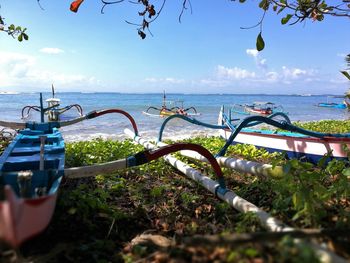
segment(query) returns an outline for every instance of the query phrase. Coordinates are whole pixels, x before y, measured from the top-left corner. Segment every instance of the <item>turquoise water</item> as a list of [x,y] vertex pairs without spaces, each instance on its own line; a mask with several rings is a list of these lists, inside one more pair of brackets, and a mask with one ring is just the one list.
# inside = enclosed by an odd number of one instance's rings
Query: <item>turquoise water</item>
[[[218,113],[222,105],[228,107],[234,104],[250,104],[256,101],[268,101],[283,106],[284,110],[288,113],[292,121],[306,121],[326,119],[348,119],[350,115],[345,109],[322,108],[314,106],[321,102],[327,102],[327,96],[269,95],[247,95],[217,94],[213,95],[189,94],[167,94],[166,100],[182,100],[185,108],[193,105],[201,115],[196,118],[204,122],[215,124],[217,121]],[[96,110],[111,108],[119,108],[129,112],[135,119],[138,125],[141,135],[153,139],[157,137],[160,126],[164,119],[152,117],[142,114],[142,111],[146,110],[148,106],[161,106],[163,98],[163,94],[130,94],[108,93],[56,93],[56,97],[61,99],[61,106],[65,106],[71,104],[80,104],[85,113]],[[115,114],[111,114],[85,121],[81,123],[67,127],[61,129],[66,141],[85,140],[97,137],[120,139],[125,138],[124,129],[131,127],[128,121],[125,117]],[[39,93],[19,93],[21,94],[5,95],[0,94],[0,120],[20,121],[21,109],[27,105],[39,105]],[[164,133],[164,138],[177,137],[186,137],[195,135],[214,134],[218,132],[187,123],[181,120],[171,120]],[[328,102],[334,102],[339,103],[343,100],[339,98],[331,98]],[[77,112],[73,109],[68,113],[70,117],[75,117]],[[51,93],[43,93],[43,99],[51,98]],[[33,118],[38,120],[38,115],[33,114]],[[245,117],[241,115],[236,117]]]

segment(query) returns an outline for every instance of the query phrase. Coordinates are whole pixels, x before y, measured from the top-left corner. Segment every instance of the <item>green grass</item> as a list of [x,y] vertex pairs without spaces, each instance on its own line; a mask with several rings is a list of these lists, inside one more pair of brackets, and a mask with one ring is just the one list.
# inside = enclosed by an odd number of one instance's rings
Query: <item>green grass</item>
[[[101,174],[94,178],[74,180],[68,180],[61,185],[54,216],[49,226],[44,233],[25,244],[20,251],[24,259],[36,262],[46,261],[56,262],[132,262],[143,259],[148,260],[163,259],[167,261],[178,259],[185,261],[213,259],[222,262],[248,262],[257,261],[280,262],[315,262],[315,256],[308,246],[295,244],[288,236],[280,240],[248,243],[225,247],[217,246],[188,248],[181,245],[181,238],[190,238],[194,235],[247,233],[265,231],[255,215],[249,213],[244,215],[239,213],[194,182],[186,178],[163,160],[159,159],[148,164],[118,171],[110,174]],[[286,223],[297,228],[350,229],[350,170],[348,161],[333,161],[326,165],[322,162],[317,166],[295,160],[287,161],[277,154],[270,154],[265,151],[249,145],[239,145],[229,147],[228,154],[251,160],[266,162],[275,162],[285,166],[288,173],[284,178],[268,178],[236,173],[228,169],[223,169],[228,187],[240,196],[269,212]],[[98,139],[88,142],[66,143],[66,167],[89,165],[124,158],[144,149],[130,140],[116,141]],[[129,242],[136,236],[145,232],[179,240],[179,245],[166,249],[144,245],[130,246]],[[198,137],[186,141],[201,144],[214,154],[221,148],[224,142],[218,137]],[[178,155],[181,159],[210,176],[215,176],[210,166]],[[348,237],[331,237],[335,245],[339,240],[348,247],[350,242]],[[343,255],[349,259],[350,255],[343,249]]]

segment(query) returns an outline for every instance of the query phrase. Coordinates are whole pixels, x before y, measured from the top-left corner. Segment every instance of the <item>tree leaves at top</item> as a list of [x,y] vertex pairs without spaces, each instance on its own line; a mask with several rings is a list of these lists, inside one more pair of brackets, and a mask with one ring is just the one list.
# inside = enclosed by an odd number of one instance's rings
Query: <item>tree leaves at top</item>
[[[268,12],[274,12],[278,15],[285,11],[289,12],[281,19],[281,24],[286,25],[286,24],[293,25],[299,22],[302,22],[308,19],[315,21],[323,21],[326,15],[331,16],[350,18],[350,0],[269,0],[259,0],[257,8],[263,9],[263,15],[257,25],[253,26],[254,27],[260,26],[260,33],[258,37],[259,47],[263,49],[265,45],[261,35],[262,31],[262,25],[264,21],[265,14]],[[143,17],[141,23],[132,23],[125,21],[130,24],[138,26],[138,32],[142,30],[143,34],[138,33],[143,40],[146,36],[145,29],[149,30],[149,25],[156,20],[165,5],[167,0],[162,0],[161,6],[156,9],[154,4],[155,0],[113,0],[100,0],[102,4],[101,13],[103,13],[104,8],[108,5],[126,2],[130,4],[138,4],[143,6],[143,10],[137,13]],[[4,19],[0,15],[0,31],[6,32],[13,37],[18,36],[18,40],[28,39],[28,36],[21,34],[24,32],[17,32],[5,27]],[[78,12],[80,6],[85,0],[76,0],[71,2],[70,9],[73,12]],[[182,3],[182,7],[179,18],[179,22],[184,11],[188,6],[192,9],[190,0],[176,0]],[[247,2],[246,0],[230,0],[233,2],[238,2],[243,4]],[[39,3],[40,0],[35,0]]]
[[[251,27],[246,27],[243,29],[249,29],[255,27],[260,27],[260,33],[257,39],[257,49],[261,51],[264,47],[264,43],[261,35],[265,14],[270,11],[274,12],[278,15],[285,11],[289,12],[281,20],[281,24],[284,25],[288,24],[293,25],[297,23],[302,22],[308,19],[315,21],[323,21],[326,15],[350,18],[350,0],[297,0],[299,1],[291,0],[261,0],[257,6],[264,11],[261,19],[255,26]],[[239,0],[240,3],[245,3],[245,0]]]

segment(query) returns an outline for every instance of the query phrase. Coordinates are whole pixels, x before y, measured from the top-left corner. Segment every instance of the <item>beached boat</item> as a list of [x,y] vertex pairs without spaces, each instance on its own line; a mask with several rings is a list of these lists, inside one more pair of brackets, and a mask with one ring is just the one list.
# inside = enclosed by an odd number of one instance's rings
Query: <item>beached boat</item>
[[144,111],[142,113],[149,116],[154,117],[162,117],[162,118],[177,114],[183,115],[186,116],[197,116],[201,114],[197,112],[196,107],[192,107],[184,108],[184,101],[180,100],[172,101],[167,101],[166,98],[165,91],[163,94],[163,102],[161,107],[150,106]]
[[[228,116],[224,111],[223,107],[219,114],[218,125],[225,125],[228,127],[220,130],[220,135],[227,141],[226,144],[220,152],[219,155],[223,156],[229,145],[238,143],[249,144],[264,148],[271,152],[282,152],[287,154],[291,158],[303,159],[311,162],[316,163],[323,157],[327,155],[331,158],[343,159],[347,159],[347,153],[344,149],[344,145],[350,146],[350,134],[335,134],[314,132],[294,126],[286,116],[283,120],[275,120],[271,118],[260,116],[254,116],[248,117],[235,124],[230,120],[230,109]],[[264,129],[252,128],[254,126],[263,123],[268,124],[286,131],[281,131]]]
[[[227,140],[225,144],[216,156],[224,156],[229,146],[237,143],[254,145],[258,147],[262,147],[271,152],[280,152],[284,153],[290,158],[295,158],[311,162],[316,164],[319,160],[325,156],[329,157],[326,161],[333,158],[340,159],[348,159],[347,153],[344,149],[344,145],[350,147],[350,134],[343,134],[321,133],[303,129],[292,124],[289,118],[286,114],[280,112],[267,116],[250,116],[243,119],[237,119],[231,118],[232,113],[230,108],[226,113],[223,106],[219,113],[218,124],[211,124],[205,123],[190,117],[179,115],[174,115],[167,118],[162,124],[159,132],[158,141],[162,141],[163,132],[167,123],[173,119],[179,118],[196,125],[219,130],[220,136]],[[278,129],[268,129],[264,127],[264,129],[255,128],[253,127],[261,124],[265,124],[273,126]]]
[[236,104],[232,107],[234,112],[239,114],[254,115],[261,115],[265,116],[273,114],[277,112],[284,112],[284,110],[282,106],[278,106],[274,103],[270,102],[255,102],[252,104]]
[[53,213],[57,197],[57,190],[60,184],[64,171],[64,164],[65,156],[63,139],[58,129],[54,127],[50,127],[44,123],[37,123],[32,126],[19,131],[18,134],[2,155],[0,159],[0,237],[12,245],[17,246],[25,240],[44,230],[50,221]]
[[53,100],[48,100],[49,107],[44,108],[42,96],[40,93],[40,106],[37,107],[40,113],[41,122],[16,122],[0,121],[0,126],[19,130],[16,136],[0,157],[0,240],[5,242],[14,247],[20,246],[23,242],[40,233],[48,226],[54,211],[59,187],[63,177],[70,178],[78,178],[94,176],[103,173],[110,173],[117,170],[144,164],[173,152],[186,149],[198,152],[212,160],[212,164],[217,173],[221,175],[221,171],[215,159],[206,149],[201,146],[188,143],[177,143],[151,151],[143,151],[122,159],[110,162],[88,166],[68,168],[64,168],[65,154],[65,148],[64,141],[59,128],[104,115],[104,114],[115,113],[121,114],[128,118],[136,135],[138,130],[135,122],[131,115],[121,109],[109,109],[91,112],[73,119],[59,122],[59,103],[51,104]]

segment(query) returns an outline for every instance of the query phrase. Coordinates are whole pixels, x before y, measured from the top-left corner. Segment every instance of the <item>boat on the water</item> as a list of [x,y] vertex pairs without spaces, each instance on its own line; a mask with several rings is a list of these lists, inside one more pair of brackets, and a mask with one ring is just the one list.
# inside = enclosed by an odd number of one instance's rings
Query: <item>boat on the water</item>
[[344,98],[344,96],[327,96],[327,100],[326,102],[322,102],[317,104],[318,107],[333,108],[342,109],[346,109],[347,107],[346,101],[344,100],[340,103],[334,102],[330,102],[331,98]]
[[166,100],[166,96],[164,91],[163,96],[163,102],[161,107],[150,106],[144,111],[142,113],[149,116],[154,117],[160,117],[162,118],[177,114],[183,115],[186,116],[197,116],[201,115],[197,111],[195,107],[192,107],[184,108],[184,101],[181,100],[171,101]]
[[317,107],[318,106],[319,107],[334,108],[343,109],[347,108],[347,105],[344,103],[318,103]]
[[284,111],[283,107],[274,103],[270,102],[255,102],[252,104],[237,104],[233,106],[233,110],[234,112],[239,114],[254,115],[258,115],[267,116],[273,114],[277,112],[284,112]]
[[[350,146],[350,134],[336,134],[315,132],[303,129],[292,124],[286,114],[282,120],[275,120],[272,118],[260,116],[253,116],[245,118],[238,123],[231,120],[231,115],[230,108],[228,114],[224,112],[223,106],[218,116],[218,125],[225,125],[228,127],[220,130],[220,135],[227,141],[226,144],[218,155],[224,155],[229,145],[238,143],[245,144],[250,144],[264,148],[271,152],[282,152],[288,155],[289,158],[293,158],[302,159],[311,162],[316,163],[326,155],[330,158],[347,159],[347,153],[344,149],[344,145]],[[265,129],[253,128],[255,125],[264,123],[285,130],[283,131],[272,129]]]

